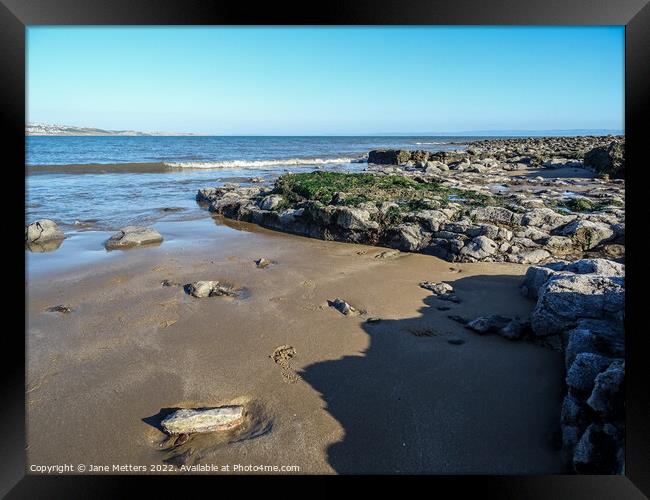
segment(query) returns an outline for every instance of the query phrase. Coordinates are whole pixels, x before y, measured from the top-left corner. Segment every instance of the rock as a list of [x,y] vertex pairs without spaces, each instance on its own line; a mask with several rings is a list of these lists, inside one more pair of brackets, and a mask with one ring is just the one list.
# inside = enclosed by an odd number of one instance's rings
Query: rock
[[625,352],[624,334],[623,325],[613,323],[608,321],[589,319],[578,319],[576,327],[566,333],[565,363],[567,367],[571,366],[577,355],[584,352],[587,353],[599,354],[610,357],[623,357]]
[[230,285],[222,284],[218,281],[199,281],[185,285],[185,290],[188,294],[198,298],[202,298],[216,296],[235,296],[236,293]]
[[172,281],[168,279],[165,279],[161,281],[161,285],[164,287],[170,287],[177,286],[181,286],[181,284],[177,282]]
[[333,307],[344,315],[349,316],[358,314],[358,311],[346,301],[339,298],[337,298],[332,301],[328,301],[328,306]]
[[374,256],[376,257],[373,258],[380,259],[388,259],[396,257],[400,254],[400,250],[387,250],[389,251],[384,251]]
[[244,419],[244,410],[243,406],[235,405],[237,406],[226,406],[214,408],[190,409],[179,409],[161,421],[161,426],[165,432],[172,435],[181,434],[201,433],[230,430],[235,428],[242,424]]
[[371,214],[367,211],[359,208],[349,207],[340,207],[338,210],[337,225],[345,229],[354,230],[370,230],[379,228],[379,224],[376,222],[371,220]]
[[371,150],[368,155],[368,164],[400,165],[405,163],[411,159],[411,152],[404,150]]
[[264,258],[261,258],[255,261],[256,267],[262,269],[267,267],[273,264],[274,262],[268,259]]
[[594,387],[587,403],[592,409],[602,417],[610,417],[614,416],[622,419],[625,395],[624,390],[625,368],[625,363],[622,359],[613,361],[605,371],[601,373],[595,378]]
[[163,237],[153,227],[146,227],[128,226],[123,228],[108,239],[105,244],[107,250],[131,248],[135,246],[157,244],[163,241]]
[[43,244],[45,243],[64,239],[65,235],[54,221],[47,219],[39,219],[25,227],[25,244]]
[[421,229],[420,224],[412,224],[406,223],[398,225],[394,229],[394,234],[392,239],[393,243],[397,245],[400,250],[409,251],[416,251],[422,249],[426,244],[426,238]]
[[453,292],[453,286],[447,283],[435,283],[426,281],[421,283],[420,282],[420,287],[431,291],[437,295],[442,295]]
[[597,354],[589,353],[579,353],[576,357],[568,371],[566,377],[566,382],[569,388],[581,393],[591,393],[594,387],[595,379],[597,375],[609,367],[612,362],[611,358],[605,357]]
[[517,263],[524,264],[536,264],[548,258],[552,255],[546,250],[542,249],[533,249],[533,250],[520,251],[512,261]]
[[473,220],[486,222],[516,225],[520,223],[522,218],[521,214],[517,214],[503,207],[479,207],[471,211],[470,214]]
[[582,318],[603,319],[618,319],[623,312],[625,299],[624,278],[618,277],[611,277],[591,274],[577,275],[566,275],[562,274],[551,277],[538,292],[539,298],[531,317],[532,328],[536,336],[543,336],[556,334],[575,324],[577,320]]
[[47,308],[48,313],[49,312],[57,312],[65,314],[72,312],[72,310],[69,306],[61,305],[57,305]]
[[560,418],[562,425],[576,425],[583,426],[587,418],[587,410],[584,403],[570,395],[566,395],[563,401],[561,412],[561,418]]
[[496,332],[503,337],[512,340],[518,340],[524,337],[525,333],[530,329],[530,325],[528,322],[524,322],[514,319],[507,324],[507,325]]
[[465,326],[468,328],[481,334],[492,333],[496,333],[507,326],[512,320],[506,317],[498,315],[492,315],[488,316],[479,317],[469,322]]
[[259,207],[263,210],[276,210],[282,203],[285,199],[280,195],[275,194],[269,195],[261,199],[259,203]]
[[528,298],[536,300],[538,297],[538,291],[548,280],[552,276],[558,274],[558,271],[546,266],[532,266],[527,269],[521,288],[522,294]]
[[573,461],[573,465],[577,473],[586,474],[621,474],[623,465],[622,459],[623,455],[622,451],[623,441],[622,433],[611,424],[592,423],[583,434],[576,446]]
[[573,215],[562,215],[549,208],[536,208],[529,211],[524,214],[521,221],[524,226],[531,226],[539,228],[546,231],[553,230],[565,225],[574,220],[577,217]]
[[588,220],[574,220],[560,230],[560,234],[566,236],[570,237],[585,250],[592,249],[600,244],[614,238],[614,232],[607,223],[592,222]]
[[584,163],[585,167],[593,169],[597,173],[601,175],[606,175],[612,178],[625,178],[624,168],[625,166],[624,154],[625,146],[624,142],[614,141],[607,146],[602,146],[594,148],[584,155]]
[[462,256],[469,257],[480,260],[488,256],[492,255],[497,251],[498,247],[497,243],[485,236],[479,236],[472,239],[462,247],[459,253]]

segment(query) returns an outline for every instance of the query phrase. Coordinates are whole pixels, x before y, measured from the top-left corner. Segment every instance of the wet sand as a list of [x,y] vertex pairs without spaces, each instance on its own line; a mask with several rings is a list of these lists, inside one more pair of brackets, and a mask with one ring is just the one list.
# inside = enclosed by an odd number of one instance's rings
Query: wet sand
[[[563,368],[562,354],[527,343],[474,334],[447,317],[451,313],[470,318],[486,313],[526,317],[534,305],[519,294],[518,285],[527,266],[508,264],[453,264],[422,254],[403,254],[391,260],[374,257],[387,249],[301,238],[228,221],[228,227],[209,222],[215,230],[194,234],[191,245],[188,222],[169,223],[159,229],[166,239],[162,246],[108,254],[70,266],[34,264],[28,278],[27,387],[28,465],[79,464],[145,466],[147,474],[166,464],[232,464],[255,465],[300,467],[299,473],[545,474],[563,471],[558,440]],[[196,435],[179,447],[170,449],[158,424],[172,408],[246,404],[248,415],[245,427],[224,436]],[[224,280],[246,290],[242,298],[192,298],[179,287],[161,287],[164,278],[182,284],[198,280]],[[451,282],[462,302],[441,301],[417,285],[424,280]],[[340,296],[366,314],[345,318],[326,302]],[[270,357],[278,346],[293,346],[296,355],[278,364]],[[70,314],[45,312],[57,303],[72,307]],[[259,270],[253,261],[263,256],[277,263]],[[464,344],[450,345],[449,339],[464,339]],[[366,323],[367,317],[382,318],[379,323]]]

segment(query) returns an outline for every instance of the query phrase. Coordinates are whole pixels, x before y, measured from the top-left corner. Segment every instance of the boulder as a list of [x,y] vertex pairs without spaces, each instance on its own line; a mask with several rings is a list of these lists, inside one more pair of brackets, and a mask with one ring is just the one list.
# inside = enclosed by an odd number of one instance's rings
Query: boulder
[[548,231],[553,230],[565,225],[574,220],[577,217],[573,215],[562,215],[549,208],[536,208],[529,211],[524,214],[521,221],[524,226],[533,226]]
[[368,163],[371,164],[398,165],[404,164],[411,159],[411,152],[406,150],[374,150],[369,152],[368,157]]
[[244,419],[244,410],[243,406],[235,405],[237,406],[226,406],[214,408],[188,409],[180,409],[164,418],[161,422],[161,426],[165,432],[172,435],[210,432],[230,430],[235,428],[242,424]]
[[538,292],[539,298],[531,317],[532,328],[536,336],[544,336],[556,334],[574,325],[578,319],[585,318],[619,320],[623,313],[625,296],[624,278],[618,277],[611,277],[591,274],[577,275],[571,275],[560,274],[551,277]]
[[568,387],[579,394],[582,393],[589,394],[593,389],[597,375],[604,371],[609,367],[613,360],[607,357],[591,353],[581,353],[576,356],[574,361],[567,372],[566,381]]
[[58,226],[54,221],[47,219],[39,219],[25,227],[25,244],[32,244],[34,243],[39,244],[54,241],[65,239],[64,233],[60,230]]
[[355,230],[359,231],[379,229],[379,224],[375,221],[371,221],[371,214],[367,211],[360,208],[348,207],[341,207],[337,209],[338,216],[336,220],[339,227],[350,230]]
[[604,355],[610,357],[623,357],[625,347],[623,326],[609,321],[589,319],[578,319],[576,327],[564,334],[565,338],[565,363],[567,367],[571,366],[577,355],[584,352]]
[[158,231],[151,227],[128,226],[121,229],[106,241],[105,246],[107,250],[131,248],[136,246],[158,244],[162,242],[163,238]]
[[259,202],[258,206],[263,210],[275,210],[283,203],[284,199],[281,195],[273,194],[274,195],[269,195],[262,198]]
[[392,242],[398,249],[406,251],[416,251],[425,247],[428,242],[428,237],[422,230],[420,224],[404,223],[393,228],[393,233]]
[[463,246],[460,250],[459,255],[464,257],[468,257],[479,260],[494,254],[497,251],[498,247],[497,243],[485,236],[479,236],[472,239]]
[[598,175],[606,175],[612,178],[624,178],[625,158],[624,160],[625,146],[624,142],[614,141],[607,146],[601,146],[592,149],[584,155],[584,163],[585,167],[593,169]]
[[623,410],[625,395],[624,390],[625,368],[625,362],[621,359],[612,362],[606,370],[595,377],[594,387],[587,403],[594,411],[602,417],[612,417],[623,418]]
[[582,220],[575,220],[566,225],[559,231],[561,235],[570,237],[581,247],[585,250],[591,249],[606,241],[611,240],[614,236],[614,232],[608,224],[581,219]]
[[474,209],[469,213],[473,220],[494,223],[516,225],[520,223],[522,219],[522,215],[502,207],[481,207]]
[[567,394],[563,401],[560,420],[562,425],[576,425],[583,426],[588,417],[587,410],[583,401],[581,401],[573,396]]
[[577,473],[586,474],[621,474],[623,465],[623,435],[613,424],[592,423],[583,434],[576,446],[573,459],[573,465]]

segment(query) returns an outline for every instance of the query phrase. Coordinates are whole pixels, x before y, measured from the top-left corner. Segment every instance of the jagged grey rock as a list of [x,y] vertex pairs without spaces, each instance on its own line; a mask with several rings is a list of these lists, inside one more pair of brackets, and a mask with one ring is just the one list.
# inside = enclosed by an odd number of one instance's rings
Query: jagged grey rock
[[497,243],[485,236],[479,236],[472,239],[463,246],[460,250],[460,255],[470,257],[479,260],[494,254],[497,251],[498,247]]
[[576,357],[568,371],[566,377],[566,384],[572,389],[581,393],[589,393],[593,390],[596,377],[600,373],[607,369],[613,360],[607,357],[591,353],[579,353]]
[[596,376],[594,383],[594,387],[587,403],[593,410],[601,416],[609,417],[614,416],[623,418],[625,368],[625,362],[621,359],[613,361],[605,371]]
[[589,274],[579,275],[568,275],[562,274],[550,277],[538,292],[539,298],[531,317],[533,331],[538,336],[543,336],[556,334],[573,325],[579,318],[605,319],[610,318],[618,319],[623,312],[625,296],[624,278]]

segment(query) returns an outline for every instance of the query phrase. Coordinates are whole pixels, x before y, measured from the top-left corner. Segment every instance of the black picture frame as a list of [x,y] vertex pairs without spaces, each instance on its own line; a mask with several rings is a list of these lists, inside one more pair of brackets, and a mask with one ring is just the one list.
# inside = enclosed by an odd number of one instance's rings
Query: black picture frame
[[[12,194],[15,211],[11,211],[11,240],[16,239],[9,262],[24,262],[24,249],[19,247],[19,209],[24,207],[25,177],[17,165],[24,164],[25,106],[25,27],[31,25],[256,25],[260,24],[319,25],[445,24],[450,25],[626,25],[625,135],[628,168],[626,220],[633,229],[626,234],[627,297],[626,310],[626,463],[624,476],[589,476],[569,475],[513,477],[470,476],[428,476],[415,479],[434,482],[426,488],[452,488],[456,496],[471,491],[493,498],[542,498],[601,499],[646,498],[650,491],[650,392],[645,384],[648,354],[645,329],[632,327],[642,320],[644,267],[638,244],[633,243],[640,238],[644,203],[642,175],[644,164],[644,115],[650,95],[650,8],[646,0],[499,0],[393,1],[385,0],[316,2],[309,7],[271,2],[253,6],[249,2],[182,0],[0,0],[0,85],[2,89],[2,109],[5,194]],[[0,428],[4,431],[0,443],[0,493],[10,498],[41,498],[114,497],[130,491],[130,478],[103,476],[44,476],[26,475],[25,456],[24,338],[18,334],[19,328],[4,328],[4,340],[14,339],[11,349],[4,346]],[[25,277],[18,264],[8,264],[18,276],[14,284]],[[18,317],[18,325],[26,321],[14,305],[9,312]],[[159,484],[169,485],[169,480],[158,476]],[[608,75],[585,75],[597,78]],[[304,477],[291,479],[300,482]]]

